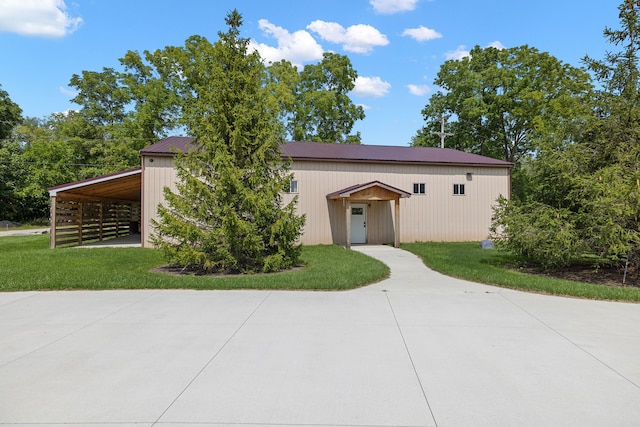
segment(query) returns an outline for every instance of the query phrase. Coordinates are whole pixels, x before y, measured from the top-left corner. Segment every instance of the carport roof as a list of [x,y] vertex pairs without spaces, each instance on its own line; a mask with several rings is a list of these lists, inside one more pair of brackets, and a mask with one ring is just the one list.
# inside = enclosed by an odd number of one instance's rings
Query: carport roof
[[64,196],[99,199],[107,199],[133,201],[140,201],[141,195],[141,168],[136,168],[128,170],[105,175],[52,187],[48,189],[50,197],[59,197]]

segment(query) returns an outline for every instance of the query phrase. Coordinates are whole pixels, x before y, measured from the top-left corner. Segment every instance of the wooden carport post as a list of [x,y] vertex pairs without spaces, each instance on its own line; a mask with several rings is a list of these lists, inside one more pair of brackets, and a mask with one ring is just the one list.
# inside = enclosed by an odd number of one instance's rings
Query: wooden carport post
[[104,210],[104,201],[100,199],[99,210],[99,222],[98,220],[99,226],[99,240],[102,241],[103,239],[103,234]]
[[50,201],[51,205],[50,210],[50,248],[52,249],[56,247],[56,235],[57,215],[56,204],[57,206],[56,197],[52,196]]
[[351,203],[350,199],[343,199],[343,203],[347,204],[346,205],[345,213],[346,229],[346,249],[350,249],[351,245]]
[[77,219],[77,228],[78,236],[77,241],[78,245],[82,245],[83,239],[83,227],[84,223],[83,206],[83,202],[78,202]]
[[400,197],[396,197],[394,201],[395,214],[394,247],[398,248],[400,244]]

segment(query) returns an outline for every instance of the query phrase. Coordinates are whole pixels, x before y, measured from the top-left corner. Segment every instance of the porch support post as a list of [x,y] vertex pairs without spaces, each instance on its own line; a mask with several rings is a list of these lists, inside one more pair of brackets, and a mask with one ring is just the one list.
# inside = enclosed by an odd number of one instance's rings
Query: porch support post
[[396,198],[394,202],[395,214],[395,224],[394,241],[394,245],[397,249],[398,248],[400,244],[400,197]]
[[56,235],[57,215],[57,211],[56,207],[57,203],[57,198],[58,197],[54,196],[50,198],[51,207],[50,205],[50,248],[52,249],[56,247]]
[[346,248],[350,250],[351,242],[351,201],[348,199],[346,199],[345,221],[346,223]]

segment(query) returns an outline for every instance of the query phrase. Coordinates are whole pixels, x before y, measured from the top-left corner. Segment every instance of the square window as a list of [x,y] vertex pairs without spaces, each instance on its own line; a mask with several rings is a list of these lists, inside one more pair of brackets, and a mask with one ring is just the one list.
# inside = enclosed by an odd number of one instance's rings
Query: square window
[[426,187],[425,183],[414,183],[413,186],[413,194],[426,194]]
[[453,194],[456,195],[465,195],[465,184],[453,184]]
[[296,180],[291,180],[289,184],[289,193],[298,193],[298,181]]

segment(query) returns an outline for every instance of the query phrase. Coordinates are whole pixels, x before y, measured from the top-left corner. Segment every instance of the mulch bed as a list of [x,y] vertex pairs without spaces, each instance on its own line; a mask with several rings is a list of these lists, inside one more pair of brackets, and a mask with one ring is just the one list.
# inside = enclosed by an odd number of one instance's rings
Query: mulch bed
[[529,266],[519,270],[531,274],[596,284],[618,287],[626,286],[629,287],[640,287],[640,282],[639,271],[636,269],[628,269],[625,284],[623,284],[624,270],[616,267],[603,267],[596,269],[592,265],[576,264],[568,267],[548,272],[543,272],[538,268]]
[[[218,277],[229,277],[252,276],[274,274],[272,273],[255,273],[251,274],[239,273],[232,273],[212,272],[208,273],[197,270],[189,269],[185,269],[181,266],[169,265],[156,267],[150,270],[151,272],[164,274],[174,276],[195,276]],[[306,267],[303,265],[297,265],[285,271],[297,271]]]

